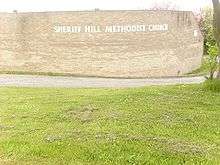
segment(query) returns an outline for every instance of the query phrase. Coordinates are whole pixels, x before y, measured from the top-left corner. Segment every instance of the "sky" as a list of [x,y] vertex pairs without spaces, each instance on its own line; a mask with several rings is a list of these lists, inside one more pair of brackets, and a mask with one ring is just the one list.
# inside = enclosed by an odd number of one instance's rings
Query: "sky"
[[33,11],[31,12],[50,11],[63,11],[86,10],[93,10],[99,8],[97,9],[104,10],[136,10],[149,9],[155,6],[156,5],[162,6],[165,4],[171,4],[168,6],[174,7],[180,10],[194,11],[198,11],[199,9],[211,4],[211,0],[1,0],[0,7],[0,12],[14,12],[12,11],[16,10],[19,12],[28,12]]

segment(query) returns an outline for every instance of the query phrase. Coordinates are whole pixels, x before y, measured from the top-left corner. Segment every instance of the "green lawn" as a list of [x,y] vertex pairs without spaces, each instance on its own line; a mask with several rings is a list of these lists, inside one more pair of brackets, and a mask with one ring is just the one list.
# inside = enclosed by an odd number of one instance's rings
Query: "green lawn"
[[9,88],[4,87],[0,88],[0,164],[61,164],[173,164],[220,164],[220,93],[216,93],[204,91],[200,84],[183,86],[151,87],[127,89],[81,89]]

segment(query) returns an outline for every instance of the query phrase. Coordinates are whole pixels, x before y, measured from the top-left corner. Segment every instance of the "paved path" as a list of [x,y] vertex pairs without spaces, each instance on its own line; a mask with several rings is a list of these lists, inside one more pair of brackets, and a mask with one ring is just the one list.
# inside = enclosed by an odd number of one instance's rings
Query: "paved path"
[[54,76],[56,77],[49,76],[17,75],[9,75],[4,74],[0,75],[0,86],[6,86],[27,87],[61,87],[82,88],[90,88],[111,87],[121,88],[124,87],[140,87],[154,85],[166,85],[187,84],[196,84],[201,83],[206,80],[205,79],[204,77],[193,77],[171,78],[163,78],[135,79],[125,79],[103,78],[90,78],[70,77]]

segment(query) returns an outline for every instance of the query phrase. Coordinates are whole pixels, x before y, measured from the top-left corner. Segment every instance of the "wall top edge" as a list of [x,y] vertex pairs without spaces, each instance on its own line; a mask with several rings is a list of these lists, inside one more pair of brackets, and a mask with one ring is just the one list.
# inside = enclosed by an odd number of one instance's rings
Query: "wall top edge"
[[98,12],[161,12],[165,13],[163,12],[171,13],[169,12],[182,13],[193,13],[192,11],[178,10],[152,10],[148,9],[144,10],[106,10],[96,9],[94,10],[81,10],[65,11],[47,11],[31,12],[18,12],[20,11],[12,12],[0,12],[0,14],[30,14],[34,13],[38,14],[37,13],[41,14],[42,13],[58,13],[56,14],[63,13],[67,13],[84,12],[93,12],[91,13]]

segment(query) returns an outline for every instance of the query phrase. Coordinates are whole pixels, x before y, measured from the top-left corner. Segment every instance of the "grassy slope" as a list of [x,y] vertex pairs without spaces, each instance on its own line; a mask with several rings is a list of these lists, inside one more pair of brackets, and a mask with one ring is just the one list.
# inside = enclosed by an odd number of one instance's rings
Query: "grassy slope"
[[220,93],[205,92],[198,86],[172,86],[168,87],[152,87],[132,89],[43,89],[21,88],[0,88],[0,163],[11,164],[21,164],[25,162],[32,164],[64,164],[68,163],[77,164],[87,163],[96,164],[130,164],[134,163],[141,164],[151,163],[156,164],[178,164],[182,163],[209,164],[220,164]]
[[186,74],[189,76],[193,76],[204,75],[208,75],[209,73],[209,69],[210,71],[209,67],[210,69],[208,58],[208,56],[203,56],[203,58],[202,62],[201,67],[197,69],[192,71],[193,72]]

